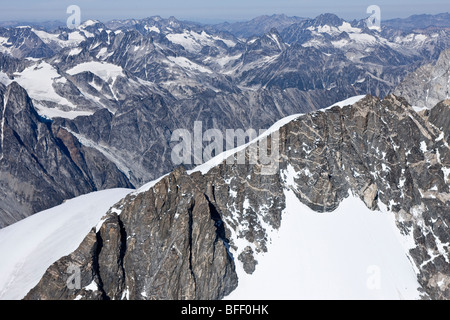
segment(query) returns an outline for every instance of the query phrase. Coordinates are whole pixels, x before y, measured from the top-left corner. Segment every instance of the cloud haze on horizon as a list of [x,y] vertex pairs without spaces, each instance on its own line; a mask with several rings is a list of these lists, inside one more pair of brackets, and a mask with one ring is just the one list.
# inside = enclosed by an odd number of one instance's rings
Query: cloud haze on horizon
[[18,0],[12,1],[0,0],[0,21],[41,21],[56,20],[65,21],[69,15],[65,12],[69,5],[75,4],[81,8],[82,20],[91,19],[106,21],[114,19],[141,18],[157,15],[164,17],[174,16],[179,19],[203,22],[214,22],[247,20],[260,15],[285,14],[289,16],[314,17],[322,13],[331,12],[345,19],[359,19],[367,17],[366,8],[373,4],[380,6],[383,19],[404,18],[414,14],[434,14],[450,11],[450,2],[446,0],[436,0],[428,2],[415,0],[401,0],[397,1],[377,0],[342,0],[338,2],[329,0],[306,1],[302,0],[230,0],[226,2],[199,0],[184,1],[178,0],[153,1],[131,0],[124,1],[100,0],[46,0],[42,1],[30,0]]

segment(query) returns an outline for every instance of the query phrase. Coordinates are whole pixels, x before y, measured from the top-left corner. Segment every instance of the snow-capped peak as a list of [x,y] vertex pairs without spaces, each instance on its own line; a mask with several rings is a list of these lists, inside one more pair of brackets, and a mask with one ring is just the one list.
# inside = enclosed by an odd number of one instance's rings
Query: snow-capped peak
[[100,21],[91,19],[89,20],[87,20],[80,25],[80,28],[84,28],[93,26],[99,23],[101,23]]

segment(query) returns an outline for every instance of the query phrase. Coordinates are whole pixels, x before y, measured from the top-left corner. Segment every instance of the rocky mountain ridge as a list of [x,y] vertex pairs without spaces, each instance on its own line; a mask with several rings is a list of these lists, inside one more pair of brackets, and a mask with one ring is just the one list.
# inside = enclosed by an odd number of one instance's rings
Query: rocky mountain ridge
[[[449,172],[450,162],[448,126],[442,126],[442,119],[449,119],[450,101],[444,101],[425,114],[418,114],[404,99],[391,95],[381,100],[370,95],[351,106],[334,107],[300,116],[279,128],[280,143],[279,166],[275,175],[261,175],[261,164],[221,164],[187,172],[181,167],[122,200],[109,211],[98,228],[92,230],[75,252],[59,260],[49,268],[37,286],[29,292],[26,299],[219,299],[227,295],[240,284],[236,274],[236,265],[241,264],[247,273],[252,274],[258,267],[259,254],[266,252],[271,229],[278,229],[283,223],[283,210],[285,206],[285,191],[293,192],[299,201],[317,212],[331,212],[337,208],[343,199],[352,194],[358,197],[372,210],[383,206],[392,214],[406,244],[404,248],[416,273],[424,298],[448,299],[450,294],[448,214],[449,198]],[[67,275],[65,271],[69,265],[79,266],[82,276],[82,290],[69,290],[66,285]],[[249,147],[242,151],[248,156]]]

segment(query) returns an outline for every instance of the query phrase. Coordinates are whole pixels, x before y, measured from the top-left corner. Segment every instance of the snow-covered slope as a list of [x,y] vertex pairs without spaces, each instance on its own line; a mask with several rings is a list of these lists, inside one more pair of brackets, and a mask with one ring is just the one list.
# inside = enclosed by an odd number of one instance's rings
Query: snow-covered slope
[[74,75],[85,72],[91,72],[99,77],[104,81],[110,83],[114,83],[119,76],[124,76],[123,70],[121,67],[108,63],[92,61],[91,62],[87,62],[79,64],[69,70],[65,71],[70,75]]
[[43,100],[46,101],[50,101],[56,104],[60,104],[76,110],[76,106],[65,98],[57,94],[53,86],[54,82],[66,83],[66,79],[59,75],[56,69],[49,64],[43,61],[37,61],[35,64],[25,69],[23,72],[15,74],[15,81],[25,88],[32,99],[39,101]]
[[286,207],[283,213],[280,229],[271,233],[272,242],[269,246],[267,253],[258,257],[258,265],[252,276],[245,273],[239,260],[236,265],[239,278],[239,286],[225,299],[384,299],[420,299],[416,274],[401,244],[403,237],[396,226],[392,212],[370,211],[359,198],[351,196],[343,201],[336,211],[329,213],[317,213],[301,203],[291,190],[285,189]]
[[0,299],[6,300],[23,298],[38,282],[50,265],[62,257],[74,251],[91,229],[95,226],[110,207],[128,194],[132,190],[126,189],[110,189],[81,196],[67,201],[61,205],[36,214],[0,230],[0,253],[1,257],[0,264]]

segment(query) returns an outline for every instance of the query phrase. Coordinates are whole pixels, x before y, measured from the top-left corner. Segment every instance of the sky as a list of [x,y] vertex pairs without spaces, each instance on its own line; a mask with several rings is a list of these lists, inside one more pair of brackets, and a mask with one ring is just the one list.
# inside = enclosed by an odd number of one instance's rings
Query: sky
[[248,20],[260,15],[285,14],[289,16],[313,17],[326,12],[334,13],[346,20],[367,18],[366,10],[369,5],[378,5],[381,10],[381,19],[404,18],[414,14],[450,12],[450,0],[444,0],[339,0],[224,0],[220,1],[210,0],[83,0],[0,0],[0,21],[24,21],[33,22],[57,20],[65,22],[70,14],[66,13],[68,5],[78,5],[81,10],[81,20],[94,19],[105,21],[116,19],[134,18],[138,19],[158,15],[164,18],[174,16],[181,20],[188,20],[207,23]]

